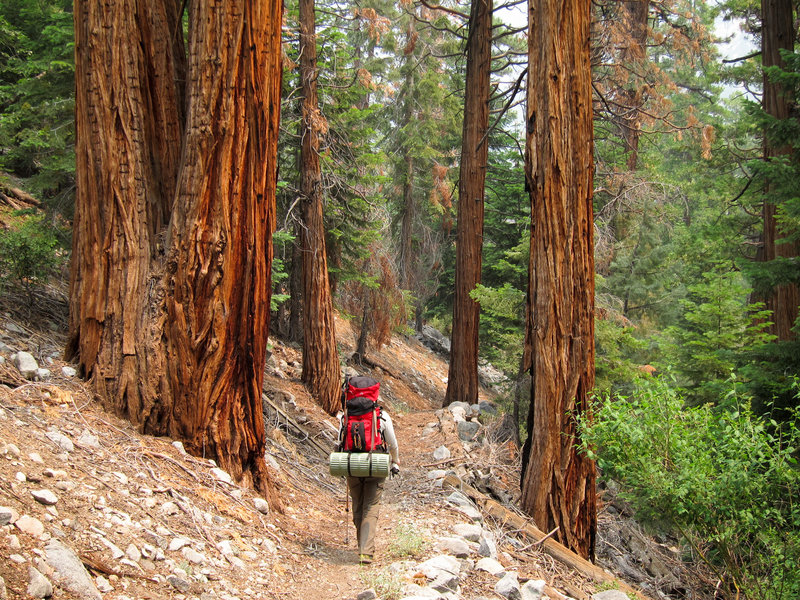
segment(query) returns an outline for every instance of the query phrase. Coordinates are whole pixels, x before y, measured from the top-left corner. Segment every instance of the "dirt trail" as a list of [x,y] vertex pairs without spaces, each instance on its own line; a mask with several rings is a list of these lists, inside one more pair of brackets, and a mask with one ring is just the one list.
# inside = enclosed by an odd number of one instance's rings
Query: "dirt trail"
[[293,506],[287,512],[287,516],[295,525],[298,546],[304,550],[298,555],[289,573],[293,589],[290,598],[352,598],[371,585],[386,567],[400,558],[391,554],[390,547],[399,526],[412,524],[417,529],[435,536],[444,534],[452,524],[463,520],[443,502],[444,494],[426,476],[429,469],[423,466],[433,462],[432,451],[444,442],[444,436],[439,432],[423,437],[422,432],[427,423],[438,422],[433,409],[392,415],[401,455],[402,471],[397,477],[387,479],[382,499],[378,530],[375,562],[369,566],[360,566],[358,562],[354,528],[345,507],[345,484],[342,478],[335,480],[340,493],[307,498],[311,505],[307,507]]

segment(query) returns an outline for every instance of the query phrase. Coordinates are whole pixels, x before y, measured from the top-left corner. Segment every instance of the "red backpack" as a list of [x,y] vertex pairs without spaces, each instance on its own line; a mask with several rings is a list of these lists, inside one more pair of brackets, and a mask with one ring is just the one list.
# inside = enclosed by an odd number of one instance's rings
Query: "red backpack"
[[385,451],[385,447],[380,432],[380,423],[381,409],[377,402],[380,385],[375,379],[365,376],[346,378],[343,388],[343,395],[342,399],[344,411],[341,450],[347,452],[371,452],[376,450]]

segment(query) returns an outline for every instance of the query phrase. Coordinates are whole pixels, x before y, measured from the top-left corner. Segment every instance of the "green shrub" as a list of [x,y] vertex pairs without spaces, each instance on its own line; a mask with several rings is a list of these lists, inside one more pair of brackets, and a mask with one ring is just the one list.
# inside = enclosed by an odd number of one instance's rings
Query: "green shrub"
[[368,569],[361,570],[360,578],[363,585],[374,590],[377,596],[383,600],[397,600],[403,597],[403,579],[401,574],[387,569],[376,570]]
[[632,503],[640,520],[663,529],[678,532],[732,589],[742,591],[746,597],[767,600],[786,600],[797,597],[800,590],[800,472],[796,458],[800,440],[800,410],[794,409],[791,420],[783,423],[756,416],[732,379],[726,396],[719,404],[727,408],[686,407],[681,397],[661,379],[643,383],[630,398],[605,399],[597,404],[593,421],[581,423],[583,450],[596,460],[605,478],[619,481],[624,497]]
[[407,557],[416,557],[421,555],[428,546],[428,540],[425,534],[421,531],[412,523],[405,523],[397,526],[394,531],[392,539],[389,546],[389,553],[393,556],[400,558]]
[[57,254],[58,240],[53,229],[47,225],[43,218],[28,218],[18,227],[7,230],[0,230],[0,279],[5,283],[12,283],[19,284],[27,288],[45,281],[55,270],[60,260]]

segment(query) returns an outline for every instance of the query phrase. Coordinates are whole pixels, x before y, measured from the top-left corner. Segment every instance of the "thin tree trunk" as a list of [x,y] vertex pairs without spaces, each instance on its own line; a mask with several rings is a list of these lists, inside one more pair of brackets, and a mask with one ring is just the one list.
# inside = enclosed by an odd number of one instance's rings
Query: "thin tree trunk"
[[[416,214],[416,208],[413,190],[414,168],[414,158],[410,151],[406,149],[405,162],[406,167],[403,188],[403,207],[401,225],[400,255],[399,259],[402,285],[404,289],[412,289],[413,281],[413,266],[412,251],[413,227]],[[411,100],[407,96],[406,102],[411,105]],[[409,78],[407,77],[406,85],[410,86]]]
[[316,400],[328,414],[334,414],[338,407],[338,392],[340,372],[338,355],[336,347],[332,300],[329,283],[323,217],[323,203],[319,157],[319,139],[322,116],[318,108],[316,46],[314,0],[300,0],[300,69],[303,98],[302,102],[301,181],[303,216],[302,246],[303,262],[304,334],[302,380]]
[[627,154],[627,170],[635,171],[638,163],[639,141],[641,134],[641,108],[643,103],[642,90],[643,82],[637,80],[636,73],[640,73],[646,58],[645,52],[648,33],[648,19],[650,0],[631,0],[622,2],[630,35],[628,47],[623,51],[623,61],[630,63],[634,72],[633,80],[624,93],[626,106],[623,107],[626,112],[622,117],[623,135]]
[[290,291],[289,338],[292,342],[299,343],[303,343],[303,255],[301,246],[302,242],[302,227],[298,221],[295,221],[295,238],[292,245],[292,252],[290,278]]
[[[232,1],[191,3],[188,70],[181,47],[179,3],[159,0],[100,3],[76,0],[76,174],[78,185],[74,224],[69,355],[76,360],[106,404],[148,433],[181,439],[191,453],[212,458],[238,481],[261,490],[278,507],[264,459],[265,443],[261,393],[269,318],[270,278],[281,70],[280,51],[281,3],[275,0],[254,0],[243,7]],[[188,102],[181,99],[184,78]],[[189,107],[183,128],[182,106]]]
[[596,530],[595,464],[576,450],[576,417],[589,411],[589,398],[594,382],[594,280],[592,190],[593,173],[591,76],[589,55],[590,3],[586,0],[531,0],[527,110],[526,174],[532,205],[530,296],[533,377],[521,505],[541,530],[556,530],[556,539],[585,558],[593,556]]
[[492,0],[472,0],[467,50],[464,117],[459,187],[454,308],[448,380],[444,406],[456,401],[476,403],[478,399],[478,353],[479,305],[471,298],[470,293],[480,281],[482,258],[485,180],[488,156],[489,90],[491,65],[492,17]]
[[[783,66],[780,49],[792,50],[794,43],[793,11],[791,0],[762,0],[763,33],[762,38],[762,62],[764,67],[775,66]],[[797,318],[800,301],[800,288],[795,284],[783,284],[775,287],[766,299],[766,308],[772,311],[770,332],[782,341],[794,339],[795,335],[792,329]],[[778,231],[776,219],[776,204],[767,200],[763,206],[763,248],[759,255],[760,259],[766,262],[781,257],[797,257],[800,253],[800,245],[796,241],[790,242],[780,241],[785,236]],[[781,120],[790,118],[791,106],[780,84],[770,82],[765,74],[764,80],[763,109],[770,115]],[[790,147],[776,148],[765,142],[765,160],[792,152]],[[764,198],[770,197],[769,182]]]

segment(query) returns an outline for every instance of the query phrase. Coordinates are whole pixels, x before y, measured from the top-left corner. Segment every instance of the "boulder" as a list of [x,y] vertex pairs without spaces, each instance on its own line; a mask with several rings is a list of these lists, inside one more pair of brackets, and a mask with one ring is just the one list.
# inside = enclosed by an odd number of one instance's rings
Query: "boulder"
[[32,380],[36,378],[37,373],[39,366],[34,357],[29,352],[17,352],[11,356],[12,363],[18,370],[25,379]]

